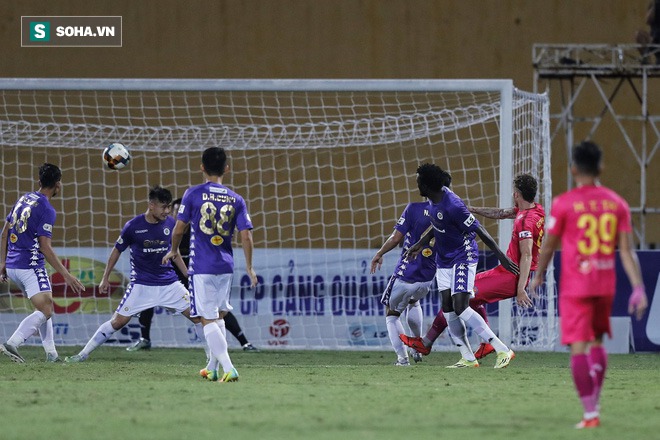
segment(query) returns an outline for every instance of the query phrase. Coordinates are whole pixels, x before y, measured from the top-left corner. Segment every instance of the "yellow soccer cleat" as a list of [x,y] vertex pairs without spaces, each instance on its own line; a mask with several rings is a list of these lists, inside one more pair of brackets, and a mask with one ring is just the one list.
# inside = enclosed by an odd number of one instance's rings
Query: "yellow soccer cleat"
[[465,358],[461,358],[458,362],[445,368],[449,368],[455,369],[460,368],[474,368],[479,367],[479,364],[477,360],[471,361],[466,360]]
[[219,381],[223,383],[228,382],[233,382],[238,381],[239,377],[239,375],[236,369],[232,368],[229,372],[225,373]]
[[506,352],[501,352],[497,354],[497,359],[494,368],[496,369],[500,369],[505,368],[509,365],[510,361],[514,359],[515,358],[515,354],[513,350],[509,350]]

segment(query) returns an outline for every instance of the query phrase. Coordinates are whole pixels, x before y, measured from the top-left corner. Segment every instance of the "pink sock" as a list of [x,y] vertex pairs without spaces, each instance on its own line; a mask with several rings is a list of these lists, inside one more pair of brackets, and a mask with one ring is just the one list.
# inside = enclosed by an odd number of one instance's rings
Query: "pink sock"
[[425,336],[426,340],[427,338],[432,344],[448,326],[447,321],[441,309],[436,316],[431,326],[427,332]]
[[590,351],[588,358],[590,369],[590,373],[592,378],[594,389],[593,393],[595,404],[599,405],[600,394],[603,384],[607,367],[607,352],[603,346],[593,346]]
[[585,416],[589,414],[596,413],[596,403],[593,396],[594,390],[594,384],[590,374],[589,362],[586,354],[571,355],[571,368],[575,386],[579,397],[582,402],[584,408]]

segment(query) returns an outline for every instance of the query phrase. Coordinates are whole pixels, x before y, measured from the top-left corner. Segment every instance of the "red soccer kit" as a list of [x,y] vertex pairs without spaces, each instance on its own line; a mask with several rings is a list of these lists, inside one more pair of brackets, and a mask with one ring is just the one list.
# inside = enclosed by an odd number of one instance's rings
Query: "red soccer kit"
[[601,186],[582,186],[556,197],[553,203],[547,233],[561,237],[561,268],[559,298],[559,311],[561,319],[562,343],[587,342],[606,333],[610,335],[610,323],[609,318],[615,291],[615,252],[619,234],[632,231],[628,204],[616,192]]
[[[533,240],[532,252],[531,273],[537,268],[538,257],[544,231],[545,212],[543,206],[537,203],[534,207],[521,211],[515,209],[516,216],[514,221],[512,234],[509,246],[506,253],[511,260],[518,265],[520,264],[520,241],[529,239]],[[499,265],[490,270],[478,273],[475,279],[476,296],[470,302],[470,306],[475,308],[481,305],[515,297],[517,292],[518,277],[507,270],[503,266]]]

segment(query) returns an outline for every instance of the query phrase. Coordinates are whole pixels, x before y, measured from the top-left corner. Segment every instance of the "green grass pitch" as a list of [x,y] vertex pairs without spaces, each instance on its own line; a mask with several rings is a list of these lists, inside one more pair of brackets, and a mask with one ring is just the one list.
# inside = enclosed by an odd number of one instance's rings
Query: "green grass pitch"
[[[488,356],[479,369],[453,370],[443,368],[459,359],[457,353],[432,353],[421,363],[408,368],[391,366],[396,356],[391,352],[357,351],[266,351],[259,353],[229,352],[240,374],[240,382],[224,384],[208,382],[198,377],[198,370],[204,366],[204,353],[200,350],[176,349],[153,349],[149,352],[127,353],[123,348],[101,347],[83,364],[47,364],[41,347],[21,347],[27,364],[14,364],[4,357],[0,358],[0,439],[113,439],[229,439],[445,439],[655,439],[660,438],[660,356],[656,354],[611,355],[602,402],[600,429],[578,432],[571,427],[581,418],[581,408],[571,381],[568,353],[520,352],[507,370],[493,370],[495,356]],[[75,354],[76,347],[60,347],[60,356]]]

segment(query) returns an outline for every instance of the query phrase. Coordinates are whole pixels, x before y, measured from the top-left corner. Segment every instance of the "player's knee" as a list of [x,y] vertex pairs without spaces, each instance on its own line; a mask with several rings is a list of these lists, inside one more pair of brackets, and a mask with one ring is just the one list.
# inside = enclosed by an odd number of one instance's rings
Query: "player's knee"
[[386,307],[386,315],[389,316],[393,316],[398,317],[402,314],[401,313],[395,310],[393,310],[388,307]]

